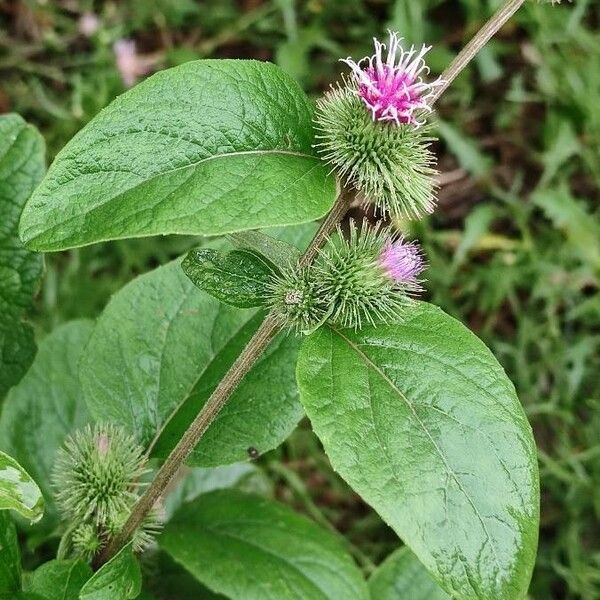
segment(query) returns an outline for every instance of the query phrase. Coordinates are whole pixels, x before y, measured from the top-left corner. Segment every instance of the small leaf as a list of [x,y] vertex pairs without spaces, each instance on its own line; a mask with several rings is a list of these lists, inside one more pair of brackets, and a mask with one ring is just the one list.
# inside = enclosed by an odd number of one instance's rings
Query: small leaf
[[335,180],[313,149],[312,105],[297,83],[274,64],[249,60],[199,60],[159,72],[117,98],[74,137],[60,153],[23,211],[20,230],[22,238],[33,249],[53,251],[107,240],[161,234],[187,234],[214,235],[262,227],[303,223],[319,218],[331,207],[335,196]]
[[302,403],[336,471],[372,506],[414,552],[445,590],[463,599],[511,600],[525,596],[535,559],[539,518],[539,488],[536,451],[531,429],[509,379],[488,349],[464,326],[435,307],[419,301],[400,324],[364,328],[357,332],[324,327],[304,340],[299,357],[297,371]]
[[77,373],[79,358],[92,330],[93,322],[81,320],[68,323],[58,327],[40,343],[39,351],[31,368],[21,382],[10,391],[5,401],[0,419],[0,448],[16,459],[31,475],[39,486],[46,500],[46,515],[41,523],[51,528],[56,517],[50,480],[56,453],[68,434],[88,423],[88,413],[82,400]]
[[20,553],[15,526],[8,512],[4,511],[0,511],[0,597],[6,593],[15,593],[21,589],[21,576],[22,570]]
[[137,598],[140,594],[142,581],[140,567],[133,553],[131,543],[126,546],[115,556],[98,570],[85,584],[80,592],[79,600],[131,600]]
[[450,596],[441,589],[426,569],[408,547],[402,547],[391,554],[385,560],[372,574],[368,581],[371,598],[375,600],[451,600]]
[[284,266],[296,263],[301,254],[299,250],[291,244],[267,235],[261,231],[253,230],[231,234],[229,237],[237,246],[242,247],[249,248],[265,256],[272,264],[279,266]]
[[309,520],[281,504],[234,490],[220,490],[203,495],[193,502],[182,507],[168,524],[159,539],[159,545],[201,582],[212,590],[235,600],[263,600],[267,598],[302,600],[367,600],[368,594],[362,575],[338,539]]
[[265,303],[266,290],[273,272],[271,265],[259,254],[243,249],[224,252],[209,248],[193,249],[188,253],[182,263],[183,271],[196,286],[224,303],[240,308],[249,308],[261,306]]
[[466,136],[465,132],[460,132],[453,126],[448,123],[439,120],[436,125],[440,136],[448,146],[450,152],[456,156],[461,167],[476,176],[484,176],[489,170],[492,164],[490,157],[481,151],[476,141]]
[[0,115],[0,399],[4,397],[8,389],[17,383],[28,369],[35,355],[35,345],[32,328],[20,322],[24,312],[31,306],[33,296],[38,287],[43,265],[42,257],[25,249],[18,237],[17,229],[23,206],[42,177],[45,169],[44,142],[39,132],[16,114]]
[[27,592],[36,593],[48,600],[79,600],[79,593],[83,586],[93,575],[91,568],[81,560],[51,560],[37,568],[29,580],[27,587]]
[[35,524],[44,514],[44,500],[41,491],[35,482],[16,460],[0,451],[0,510],[14,510]]

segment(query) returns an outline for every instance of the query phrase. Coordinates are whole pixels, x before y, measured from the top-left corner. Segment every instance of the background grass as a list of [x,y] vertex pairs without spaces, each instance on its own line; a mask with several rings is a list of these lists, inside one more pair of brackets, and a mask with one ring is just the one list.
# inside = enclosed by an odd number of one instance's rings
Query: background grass
[[[535,599],[557,598],[595,600],[600,598],[600,318],[600,226],[598,205],[600,176],[600,7],[596,1],[581,0],[556,7],[529,1],[439,102],[438,152],[441,175],[438,209],[433,217],[415,224],[397,224],[422,239],[430,264],[427,274],[429,299],[469,325],[490,345],[514,382],[536,433],[542,480],[542,517],[539,554],[530,594]],[[383,36],[387,28],[397,29],[411,43],[431,42],[430,66],[438,74],[500,3],[482,0],[155,0],[111,2],[4,0],[0,3],[0,112],[17,111],[43,131],[50,159],[93,115],[125,89],[115,63],[113,43],[120,38],[134,38],[145,66],[151,71],[203,57],[250,57],[275,61],[296,77],[313,97],[320,94],[340,73],[339,57],[360,57],[370,52],[371,36]],[[66,319],[97,315],[113,292],[135,276],[181,253],[195,241],[188,237],[115,242],[47,256],[47,272],[33,319],[41,334]],[[367,570],[399,543],[381,521],[333,474],[317,441],[304,424],[283,447],[259,462],[274,484],[277,496],[342,531],[363,553],[358,557]],[[98,28],[91,36],[81,33],[81,18],[87,13],[98,15]]]

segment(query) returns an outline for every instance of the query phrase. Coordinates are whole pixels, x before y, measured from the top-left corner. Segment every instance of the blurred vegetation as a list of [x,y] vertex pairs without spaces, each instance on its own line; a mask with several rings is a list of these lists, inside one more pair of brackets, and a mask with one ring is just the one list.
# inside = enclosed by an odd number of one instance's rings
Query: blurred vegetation
[[[513,380],[533,426],[538,444],[542,484],[542,520],[538,561],[530,593],[531,598],[600,599],[600,241],[599,198],[600,170],[600,4],[587,0],[554,6],[529,1],[449,90],[438,105],[439,207],[434,216],[422,222],[397,224],[422,239],[431,266],[427,272],[429,299],[466,323],[489,344]],[[275,61],[296,77],[313,97],[323,91],[340,73],[339,57],[361,57],[370,51],[371,37],[396,28],[410,43],[432,43],[431,71],[438,74],[499,4],[492,0],[155,0],[110,2],[31,0],[1,0],[0,5],[0,112],[16,111],[40,128],[47,142],[49,159],[95,114],[125,88],[115,62],[114,43],[121,38],[136,40],[139,74],[204,57],[248,57]],[[48,256],[45,280],[33,320],[41,333],[72,317],[97,315],[111,294],[134,276],[179,255],[195,241],[188,237],[114,242]],[[377,562],[398,544],[391,532],[332,472],[316,440],[305,425],[280,449],[260,460],[284,500],[341,530],[362,552],[361,563]]]

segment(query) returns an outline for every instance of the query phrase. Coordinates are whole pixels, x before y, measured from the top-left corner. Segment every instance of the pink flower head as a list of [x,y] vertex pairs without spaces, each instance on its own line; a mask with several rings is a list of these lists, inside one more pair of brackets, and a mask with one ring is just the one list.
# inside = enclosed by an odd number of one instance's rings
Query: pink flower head
[[[342,60],[352,69],[352,73],[357,85],[357,93],[371,112],[373,120],[384,121],[394,121],[397,125],[404,124],[421,125],[413,113],[420,110],[431,110],[427,102],[441,82],[440,78],[430,84],[425,82],[420,75],[430,73],[423,57],[432,47],[423,45],[418,53],[413,45],[407,52],[399,45],[402,40],[397,33],[389,31],[389,44],[383,44],[374,38],[375,54],[355,62],[350,57]],[[383,60],[383,52],[387,48],[387,59]]]
[[417,277],[425,268],[425,262],[418,244],[415,242],[406,243],[402,237],[392,241],[388,241],[385,245],[379,257],[379,264],[391,279],[400,284],[406,284],[414,287],[418,287],[418,282]]

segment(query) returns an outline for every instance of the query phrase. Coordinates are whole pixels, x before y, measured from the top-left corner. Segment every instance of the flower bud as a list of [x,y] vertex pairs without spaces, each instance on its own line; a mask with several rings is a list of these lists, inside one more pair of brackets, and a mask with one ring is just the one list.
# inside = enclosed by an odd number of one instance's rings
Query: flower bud
[[83,431],[77,432],[66,440],[64,447],[59,450],[54,470],[54,482],[57,504],[67,518],[77,521],[87,521],[91,519],[97,524],[102,526],[111,521],[130,506],[139,477],[145,472],[143,450],[132,437],[119,428],[112,425],[92,427],[88,425]]
[[269,298],[268,303],[281,323],[287,325],[298,333],[304,333],[309,332],[319,325],[326,318],[327,306],[322,295],[318,289],[318,283],[312,278],[311,269],[301,269],[297,271],[292,268],[284,268],[279,274],[275,275],[269,286],[268,293]]
[[365,324],[373,325],[392,322],[400,319],[405,311],[412,304],[411,295],[420,290],[418,276],[426,266],[416,243],[405,243],[402,238],[395,238],[377,225],[373,227],[364,222],[360,229],[351,220],[349,237],[345,239],[340,229],[321,251],[315,266],[321,292],[331,306],[330,320],[344,327],[359,329]]

